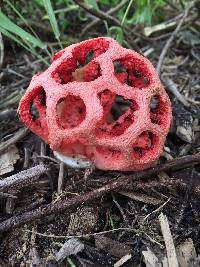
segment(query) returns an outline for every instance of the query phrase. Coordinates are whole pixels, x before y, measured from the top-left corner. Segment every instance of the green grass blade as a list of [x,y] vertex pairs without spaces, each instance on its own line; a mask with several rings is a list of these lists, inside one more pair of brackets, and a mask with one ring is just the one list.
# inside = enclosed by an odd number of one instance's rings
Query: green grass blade
[[60,34],[56,18],[54,12],[53,7],[52,9],[51,1],[49,0],[43,0],[43,3],[47,13],[48,14],[50,23],[56,39],[60,42]]
[[9,0],[5,0],[5,1],[12,9],[19,17],[24,23],[31,31],[35,37],[39,39],[37,35],[30,25],[29,25],[27,21],[23,16],[15,7]]
[[127,16],[132,4],[133,4],[133,0],[130,0],[130,1],[127,7],[122,20],[121,22],[121,26],[123,26]]
[[1,28],[2,28],[8,31],[13,34],[18,36],[23,40],[25,40],[31,43],[34,47],[38,47],[42,49],[46,48],[45,47],[45,43],[44,45],[40,40],[36,38],[32,35],[24,30],[20,27],[18,26],[14,23],[1,11],[0,12],[0,24]]
[[42,61],[48,66],[49,66],[49,63],[44,59],[37,53],[35,51],[33,47],[31,47],[29,43],[25,41],[25,44],[24,41],[23,41],[0,26],[0,32],[4,35],[18,44],[37,57]]
[[29,51],[30,51],[30,49],[27,45],[22,42],[24,41],[22,41],[17,37],[10,33],[5,29],[0,26],[0,32],[4,35],[18,44]]

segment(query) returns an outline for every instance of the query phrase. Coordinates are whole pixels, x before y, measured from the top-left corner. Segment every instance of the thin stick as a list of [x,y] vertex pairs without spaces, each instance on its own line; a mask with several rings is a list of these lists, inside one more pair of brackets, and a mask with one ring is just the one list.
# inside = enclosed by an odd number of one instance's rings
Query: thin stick
[[2,35],[0,31],[0,71],[3,65],[4,59],[4,45]]
[[[138,233],[138,231],[132,228],[122,227],[114,229],[113,229],[99,232],[87,234],[79,235],[70,236],[72,235],[67,236],[57,235],[50,235],[37,232],[34,232],[36,235],[49,238],[60,239],[60,238],[63,239],[81,238],[85,238],[88,237],[101,235],[113,232],[122,231],[132,231]],[[24,230],[24,232],[32,233],[34,231],[28,230]]]
[[21,129],[17,132],[16,132],[14,136],[8,140],[0,144],[0,153],[4,152],[10,145],[14,144],[25,137],[30,131],[29,129],[25,128],[26,129]]
[[172,42],[180,29],[184,22],[189,12],[189,9],[191,8],[187,8],[184,13],[183,17],[182,18],[178,24],[176,28],[167,41],[160,55],[157,66],[157,71],[159,75],[161,72],[162,67],[164,59]]
[[[74,0],[75,3],[81,7],[86,11],[96,17],[102,20],[108,21],[108,22],[112,23],[112,24],[117,26],[122,27],[122,25],[120,21],[114,17],[107,13],[102,12],[104,11],[94,9],[92,6],[84,4],[85,3],[79,0]],[[131,29],[128,27],[123,26],[123,29],[127,40],[134,49],[139,52],[140,50],[132,39],[130,39],[130,35]],[[134,33],[132,32],[132,34],[136,35],[138,34],[134,32]]]
[[[102,22],[102,20],[101,19],[97,17],[97,18],[90,23],[86,25],[86,26],[83,30],[80,35],[80,38],[83,39],[83,38],[91,28],[93,28]],[[108,15],[112,15],[121,9],[128,1],[129,0],[122,0],[117,6],[110,9],[107,13]]]
[[163,209],[164,205],[165,207],[171,199],[172,198],[167,198],[169,199],[156,209],[154,210],[146,216],[145,217],[143,220],[143,224],[152,214],[154,214],[158,212],[162,209]]
[[2,232],[21,225],[32,221],[38,219],[43,218],[46,216],[59,213],[67,209],[69,210],[90,201],[94,200],[111,191],[117,190],[121,188],[130,183],[130,181],[136,181],[143,178],[149,179],[153,175],[157,174],[163,171],[168,171],[174,169],[183,168],[184,165],[194,165],[200,162],[200,152],[194,155],[190,155],[182,157],[166,162],[166,163],[134,174],[122,175],[114,181],[109,183],[102,187],[70,199],[66,199],[57,202],[42,206],[37,209],[23,214],[18,216],[14,216],[7,220],[6,220],[0,224],[0,232]]
[[93,15],[94,16],[101,19],[101,20],[105,20],[112,23],[113,24],[121,27],[121,22],[117,19],[113,17],[109,14],[104,12],[103,11],[94,9],[92,6],[84,4],[84,2],[80,0],[74,0],[74,2],[86,11]]
[[25,170],[13,175],[3,179],[3,180],[0,181],[0,190],[3,191],[8,189],[9,188],[18,186],[22,187],[31,183],[35,180],[37,180],[39,176],[49,169],[48,168],[48,167],[44,165],[40,164],[36,166],[29,169]]
[[59,172],[58,181],[58,190],[57,188],[58,194],[61,194],[63,189],[63,183],[64,177],[65,165],[62,161],[60,164]]

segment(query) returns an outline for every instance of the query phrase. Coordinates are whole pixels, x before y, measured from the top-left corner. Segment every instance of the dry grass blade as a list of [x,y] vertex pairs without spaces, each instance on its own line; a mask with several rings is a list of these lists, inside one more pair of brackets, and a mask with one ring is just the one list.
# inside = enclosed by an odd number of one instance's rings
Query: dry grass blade
[[128,254],[124,256],[118,261],[114,264],[114,267],[119,267],[123,265],[125,264],[123,263],[125,263],[132,258],[132,255],[130,254]]
[[175,248],[173,240],[169,226],[168,220],[166,216],[162,213],[159,216],[159,220],[161,228],[162,233],[164,240],[166,248],[168,260],[168,266],[171,267],[179,267],[179,266],[178,262]]

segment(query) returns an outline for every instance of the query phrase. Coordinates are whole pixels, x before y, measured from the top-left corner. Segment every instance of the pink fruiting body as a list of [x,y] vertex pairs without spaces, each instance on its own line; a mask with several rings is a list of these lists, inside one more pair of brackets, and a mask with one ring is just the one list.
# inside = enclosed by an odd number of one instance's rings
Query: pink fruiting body
[[49,144],[53,150],[68,156],[84,156],[91,160],[97,168],[107,170],[137,171],[153,166],[161,154],[171,121],[171,106],[169,98],[163,87],[155,70],[149,60],[132,50],[123,48],[114,39],[101,37],[72,45],[58,52],[49,68],[44,72],[34,76],[25,94],[22,98],[19,105],[19,114],[25,125]]

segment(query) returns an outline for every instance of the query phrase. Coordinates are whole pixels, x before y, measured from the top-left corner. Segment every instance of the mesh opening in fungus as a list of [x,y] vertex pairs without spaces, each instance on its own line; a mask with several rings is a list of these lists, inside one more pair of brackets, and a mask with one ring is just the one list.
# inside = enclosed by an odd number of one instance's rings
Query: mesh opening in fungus
[[98,129],[96,130],[97,134],[98,135],[102,137],[111,136],[118,136],[124,133],[127,128],[134,122],[134,112],[139,109],[139,107],[137,103],[133,100],[126,99],[120,95],[116,95],[108,90],[104,91],[97,95],[100,99],[101,104],[103,107],[103,117],[102,121],[98,124]]
[[[86,43],[83,43],[75,47],[72,52],[72,58],[64,60],[56,69],[53,73],[52,76],[56,81],[62,84],[65,84],[69,82],[75,81],[82,82],[89,82],[94,80],[101,76],[101,69],[99,63],[95,62],[94,59],[101,54],[106,52],[109,46],[108,42],[102,39],[98,40],[99,41],[93,40]],[[61,51],[56,54],[55,59],[59,58],[63,52]]]
[[46,115],[46,93],[43,87],[37,87],[35,90],[35,91],[31,98],[30,105],[30,113],[33,121],[34,121],[39,125],[41,126],[41,120],[45,120],[44,115]]
[[86,113],[86,107],[83,101],[79,96],[69,95],[64,98],[61,98],[57,104],[56,108],[58,119],[58,125],[64,129],[69,129],[74,128],[81,124],[81,122],[85,119]]
[[145,88],[150,85],[151,81],[151,75],[149,72],[148,68],[142,60],[130,55],[125,56],[125,57],[118,59],[113,62],[114,66],[114,70],[115,76],[120,82],[120,83],[130,85],[128,86],[134,87],[140,89]]
[[152,123],[160,125],[165,125],[166,123],[166,116],[165,116],[168,112],[168,106],[159,95],[155,95],[151,97],[150,104],[150,118]]
[[149,157],[149,155],[152,155],[152,157],[155,153],[155,149],[157,146],[158,141],[158,137],[156,135],[149,131],[145,131],[139,135],[136,141],[133,145],[133,157],[137,159],[141,159],[147,157],[145,156]]
[[39,112],[34,103],[34,101],[31,101],[30,110],[31,115],[33,120],[34,121],[38,120],[40,116],[39,113]]
[[98,57],[99,56],[107,51],[109,47],[109,42],[102,38],[102,39],[95,40],[91,40],[87,42],[84,42],[74,48],[72,52],[73,56],[80,65],[84,65],[88,63],[90,63],[86,61],[88,56],[90,60],[90,61],[94,58]]

